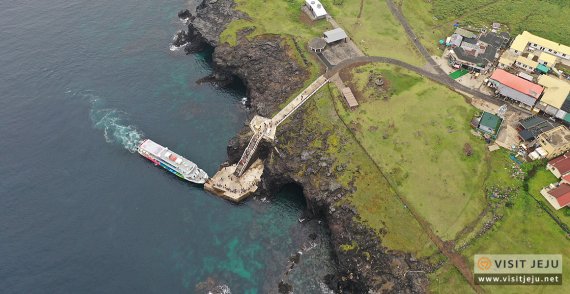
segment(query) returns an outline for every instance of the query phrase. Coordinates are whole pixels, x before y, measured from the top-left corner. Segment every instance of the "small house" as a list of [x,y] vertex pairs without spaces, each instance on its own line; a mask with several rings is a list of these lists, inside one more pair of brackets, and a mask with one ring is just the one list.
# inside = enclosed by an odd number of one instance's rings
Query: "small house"
[[485,111],[481,117],[481,118],[477,127],[480,130],[493,136],[497,136],[502,120],[502,119],[496,115],[486,112]]
[[553,184],[541,190],[541,193],[554,209],[558,210],[562,208],[570,205],[570,185],[564,182],[557,185]]
[[563,155],[549,161],[546,167],[546,168],[550,171],[558,178],[560,178],[570,172],[570,153],[567,153]]

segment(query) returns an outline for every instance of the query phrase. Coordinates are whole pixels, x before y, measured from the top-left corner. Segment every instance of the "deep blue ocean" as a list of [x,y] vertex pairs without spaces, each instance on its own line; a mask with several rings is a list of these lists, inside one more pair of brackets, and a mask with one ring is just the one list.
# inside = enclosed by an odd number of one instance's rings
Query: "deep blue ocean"
[[[237,293],[276,293],[279,280],[293,284],[295,293],[323,293],[322,277],[333,270],[326,230],[317,220],[304,224],[297,222],[305,205],[301,190],[289,186],[267,201],[252,198],[241,205],[235,205],[204,192],[201,188],[182,181],[128,150],[141,138],[149,138],[189,158],[212,176],[226,157],[226,143],[243,126],[247,111],[240,100],[245,96],[243,88],[219,89],[209,84],[198,85],[196,81],[211,73],[208,53],[189,55],[168,49],[175,32],[185,26],[177,17],[177,12],[188,5],[185,0],[49,0],[0,1],[0,293],[196,293],[196,284],[205,281]],[[301,262],[286,276],[290,255],[303,250]],[[318,233],[315,241],[308,237],[313,232]]]

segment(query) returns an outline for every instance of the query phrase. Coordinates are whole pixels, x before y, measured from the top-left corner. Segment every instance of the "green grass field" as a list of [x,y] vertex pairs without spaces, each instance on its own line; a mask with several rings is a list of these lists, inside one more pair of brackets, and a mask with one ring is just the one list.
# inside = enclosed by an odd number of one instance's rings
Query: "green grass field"
[[438,40],[444,38],[453,31],[453,24],[457,19],[462,26],[471,25],[475,27],[491,26],[492,22],[499,22],[506,26],[510,32],[514,36],[526,30],[534,34],[563,44],[570,45],[570,35],[568,31],[570,24],[570,1],[564,0],[548,0],[544,1],[532,0],[434,0],[429,2],[424,0],[397,0],[401,4],[404,15],[426,48],[435,54],[440,54],[437,45]]
[[[321,1],[329,13],[349,35],[364,53],[368,55],[385,56],[403,60],[413,65],[422,66],[425,62],[408,39],[403,29],[390,12],[384,1],[370,0],[365,0],[362,15],[358,17],[360,9],[360,1],[342,1],[342,4],[337,4],[332,0]],[[220,41],[235,45],[238,32],[245,29],[255,28],[248,36],[249,38],[266,34],[274,34],[286,36],[294,36],[304,49],[310,39],[320,36],[325,31],[333,27],[325,20],[314,21],[311,25],[301,20],[301,7],[305,1],[301,0],[276,0],[272,1],[250,0],[236,0],[236,9],[246,13],[250,16],[252,20],[240,20],[232,22],[220,37]]]
[[570,271],[566,270],[570,267],[570,260],[566,257],[570,256],[570,250],[569,241],[565,234],[554,222],[536,203],[530,196],[522,194],[515,199],[513,207],[506,209],[505,217],[495,228],[463,253],[473,266],[473,255],[481,253],[498,254],[514,253],[519,254],[563,254],[563,286],[486,286],[485,288],[491,293],[497,292],[504,293],[570,293],[570,284],[565,281],[570,281]]
[[261,35],[268,34],[294,36],[298,38],[303,48],[311,38],[320,36],[325,30],[332,28],[328,22],[323,20],[315,22],[311,25],[304,23],[301,19],[301,6],[304,1],[300,0],[292,0],[288,1],[282,0],[267,1],[257,0],[234,0],[236,4],[236,9],[245,13],[252,19],[248,20],[240,20],[230,23],[226,29],[220,37],[220,41],[229,43],[235,45],[237,32],[249,28],[255,28],[248,36],[249,38]]
[[[366,149],[389,176],[398,189],[424,218],[430,222],[435,232],[446,240],[455,239],[455,235],[468,224],[474,221],[484,208],[486,203],[483,188],[487,170],[487,153],[484,142],[469,133],[469,122],[476,110],[466,103],[463,97],[428,80],[422,79],[416,74],[395,67],[371,64],[353,69],[352,75],[356,90],[367,99],[355,111],[340,113],[347,124],[355,126],[355,133]],[[389,88],[390,98],[375,97],[373,88],[367,85],[370,72],[382,75],[390,84]],[[471,145],[474,153],[470,156],[466,156],[463,151],[465,144]]]
[[[339,166],[344,166],[343,172],[338,174],[337,182],[345,187],[354,186],[356,191],[350,195],[349,202],[353,204],[364,221],[379,234],[382,240],[382,245],[395,250],[412,253],[419,257],[423,257],[435,254],[437,250],[410,213],[405,209],[403,205],[367,155],[354,139],[335,112],[334,100],[330,95],[338,95],[333,84],[326,86],[317,93],[303,106],[306,110],[306,119],[304,123],[304,131],[308,134],[318,134],[318,136],[308,148],[325,149],[328,157],[334,158],[334,170]],[[301,167],[299,177],[307,177],[304,173],[307,167]],[[291,148],[285,144],[279,148]],[[347,244],[346,248],[353,248],[352,244]],[[310,180],[319,181],[318,177]],[[318,182],[313,183],[318,186]]]
[[[461,238],[461,244],[469,240],[471,245],[461,252],[471,265],[474,254],[483,253],[522,254],[527,253],[561,254],[569,256],[568,238],[563,231],[529,194],[540,200],[539,190],[556,179],[544,168],[543,163],[524,164],[523,170],[528,171],[532,165],[538,165],[537,172],[527,181],[529,193],[525,191],[524,179],[511,176],[516,166],[504,150],[488,153],[484,144],[469,133],[467,124],[474,111],[459,95],[405,70],[390,66],[371,64],[352,69],[354,88],[364,97],[358,97],[360,105],[355,111],[348,111],[337,95],[336,106],[341,118],[350,128],[365,149],[388,174],[391,181],[425,219],[429,221],[436,232],[445,239],[452,239],[456,233],[472,222],[474,231]],[[495,205],[498,214],[504,217],[488,232],[478,239],[474,236],[493,215],[487,214],[482,220],[474,221],[487,203],[506,203],[486,198],[484,190],[487,186],[513,189],[508,205]],[[462,276],[451,264],[447,263],[430,276],[430,290],[439,294],[453,288],[459,293],[473,293]],[[567,283],[562,286],[484,286],[489,292],[512,293],[567,293],[570,289]],[[383,75],[389,86],[386,92],[391,96],[387,100],[373,91],[368,83],[368,77],[370,73]],[[352,197],[351,202],[362,207],[371,206],[377,194],[365,197]],[[472,146],[474,154],[466,159],[462,147],[467,142]],[[570,271],[565,271],[564,280],[570,279]],[[570,261],[565,258],[564,267],[570,266]],[[363,215],[368,221],[369,215]]]
[[343,5],[336,5],[328,4],[334,1],[322,1],[326,9],[334,18],[347,32],[352,39],[365,54],[373,56],[384,56],[402,60],[417,66],[421,66],[426,63],[409,40],[404,30],[397,20],[391,13],[385,1],[381,0],[365,0],[361,16],[359,19],[360,1],[342,1]]
[[552,208],[548,201],[541,195],[540,190],[549,184],[558,182],[561,180],[557,179],[548,169],[540,168],[533,177],[528,183],[529,192],[532,196],[541,202],[553,212],[560,220],[568,225],[570,224],[570,216],[565,215],[565,210],[570,209],[570,208],[563,208],[559,210]]

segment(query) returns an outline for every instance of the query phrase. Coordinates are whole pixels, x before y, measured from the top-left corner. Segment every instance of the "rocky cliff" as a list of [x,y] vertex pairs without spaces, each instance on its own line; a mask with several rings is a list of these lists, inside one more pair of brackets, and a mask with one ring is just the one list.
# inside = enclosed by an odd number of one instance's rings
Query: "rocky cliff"
[[[296,122],[282,125],[278,131],[278,139],[294,147],[278,152],[268,143],[263,143],[257,155],[265,159],[266,170],[263,176],[261,191],[265,193],[273,193],[285,184],[294,183],[301,185],[307,202],[308,210],[307,215],[324,218],[327,222],[331,231],[332,245],[336,255],[339,271],[337,275],[325,277],[327,284],[338,293],[384,293],[388,292],[409,293],[421,293],[427,291],[427,280],[426,276],[410,275],[405,276],[405,271],[421,269],[425,266],[409,255],[388,250],[381,246],[381,241],[375,232],[358,221],[358,213],[349,205],[337,205],[338,200],[349,194],[355,188],[339,186],[332,175],[343,171],[332,170],[332,161],[323,150],[309,147],[314,134],[307,133],[302,123],[311,115],[301,109],[290,118]],[[289,54],[291,50],[279,36],[261,36],[249,39],[239,35],[237,45],[220,44],[218,40],[221,33],[232,20],[249,17],[233,9],[234,5],[233,0],[204,0],[192,15],[189,22],[188,38],[190,51],[206,45],[214,47],[213,60],[215,73],[213,77],[223,82],[233,78],[239,78],[246,86],[253,111],[263,116],[269,117],[278,109],[280,104],[302,87],[309,75],[304,65],[298,64]],[[228,162],[233,163],[237,162],[249,139],[249,128],[244,128],[242,132],[228,143]],[[362,250],[358,252],[343,250],[341,245],[354,243]],[[300,168],[308,166],[300,177]]]

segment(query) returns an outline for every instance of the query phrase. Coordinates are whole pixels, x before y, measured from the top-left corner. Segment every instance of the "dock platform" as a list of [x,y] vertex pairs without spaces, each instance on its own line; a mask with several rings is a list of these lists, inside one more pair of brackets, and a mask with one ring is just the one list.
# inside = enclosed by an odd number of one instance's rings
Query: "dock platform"
[[238,203],[245,199],[257,190],[263,173],[264,167],[263,163],[261,159],[258,159],[239,177],[234,174],[237,164],[221,168],[217,173],[204,184],[205,190],[233,202]]

